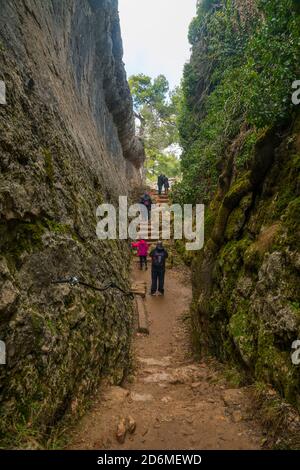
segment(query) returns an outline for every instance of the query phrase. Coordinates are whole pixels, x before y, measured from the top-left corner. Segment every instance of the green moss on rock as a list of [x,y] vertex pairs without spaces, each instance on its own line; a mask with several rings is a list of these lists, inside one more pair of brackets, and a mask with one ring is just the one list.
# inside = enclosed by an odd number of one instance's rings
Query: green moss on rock
[[249,314],[249,307],[250,309],[249,301],[244,301],[239,304],[237,312],[231,316],[229,323],[229,331],[232,338],[241,355],[242,359],[247,366],[251,368],[254,362],[256,351],[256,347],[254,339],[253,331],[253,327],[251,324],[251,317]]
[[43,149],[44,163],[45,171],[49,182],[52,186],[54,179],[54,167],[52,154],[50,150],[45,148],[46,149]]

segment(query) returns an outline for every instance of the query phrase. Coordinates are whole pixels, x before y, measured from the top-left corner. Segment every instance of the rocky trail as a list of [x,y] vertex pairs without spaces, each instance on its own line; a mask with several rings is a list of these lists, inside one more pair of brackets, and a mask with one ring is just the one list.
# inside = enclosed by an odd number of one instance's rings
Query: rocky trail
[[[300,84],[300,0],[273,1],[269,0],[205,0],[151,2],[111,0],[0,0],[0,450],[43,450],[80,449],[105,450],[254,449],[261,450],[300,450]],[[146,243],[131,243],[138,225],[141,236],[155,247],[160,236],[169,253],[166,263],[165,296],[159,254],[153,260],[162,295],[151,296],[151,259],[148,254],[148,271],[139,270],[147,254]],[[157,226],[150,232],[145,210],[141,221],[135,217],[136,202],[147,204],[146,190],[156,204],[166,203],[164,218],[153,217]],[[170,198],[176,205],[171,212],[168,194],[158,194],[156,188],[170,188]],[[178,240],[182,227],[186,240]]]
[[[224,449],[259,449],[263,438],[260,428],[251,415],[251,406],[246,389],[235,389],[228,385],[222,376],[209,363],[196,361],[191,352],[188,322],[188,309],[191,299],[190,274],[187,268],[181,267],[168,270],[166,277],[166,292],[164,297],[152,297],[147,293],[145,300],[148,316],[150,335],[136,333],[134,341],[134,372],[122,386],[104,386],[89,412],[85,415],[72,434],[68,449]],[[141,272],[138,268],[138,264],[134,262],[132,272],[132,282],[145,281],[149,287],[150,280],[150,270]]]

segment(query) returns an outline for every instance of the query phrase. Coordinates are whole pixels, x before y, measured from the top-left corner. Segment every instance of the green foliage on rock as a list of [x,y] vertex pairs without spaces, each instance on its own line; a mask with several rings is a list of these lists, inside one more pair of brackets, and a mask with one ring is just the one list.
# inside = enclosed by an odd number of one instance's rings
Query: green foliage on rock
[[256,0],[242,9],[236,1],[199,3],[197,16],[191,24],[190,39],[193,46],[192,60],[185,67],[183,83],[183,99],[179,121],[180,138],[183,149],[182,163],[183,181],[177,189],[177,197],[183,200],[207,202],[217,187],[218,179],[218,166],[226,151],[228,144],[240,134],[239,148],[235,158],[237,167],[246,167],[251,160],[256,143],[262,130],[271,127],[287,120],[292,109],[291,97],[293,80],[297,78],[299,70],[300,31],[300,20],[292,0],[275,2],[270,0]]
[[205,247],[193,260],[194,296],[192,306],[193,337],[197,350],[203,353],[213,353],[222,361],[242,367],[250,380],[270,383],[282,397],[300,410],[300,387],[299,368],[291,362],[291,343],[300,336],[299,295],[299,245],[300,235],[299,198],[300,112],[292,102],[292,82],[300,78],[300,16],[295,1],[251,0],[247,1],[229,0],[223,2],[199,2],[197,16],[192,22],[189,35],[192,46],[192,58],[185,68],[182,87],[183,93],[179,123],[180,140],[183,151],[181,164],[183,179],[172,191],[176,202],[206,203],[208,216],[205,225]]

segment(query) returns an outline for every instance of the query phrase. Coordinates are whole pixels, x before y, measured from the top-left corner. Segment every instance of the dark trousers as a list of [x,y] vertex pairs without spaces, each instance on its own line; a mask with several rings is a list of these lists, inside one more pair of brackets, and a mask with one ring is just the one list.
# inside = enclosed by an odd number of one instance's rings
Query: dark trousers
[[158,188],[158,194],[161,195],[162,191],[162,185],[159,185]]
[[158,269],[152,268],[152,281],[151,292],[152,294],[156,293],[157,289],[160,293],[164,294],[164,283],[165,273],[165,269]]
[[142,271],[143,267],[144,264],[146,269],[147,267],[147,256],[141,256],[139,257],[140,261],[140,268]]

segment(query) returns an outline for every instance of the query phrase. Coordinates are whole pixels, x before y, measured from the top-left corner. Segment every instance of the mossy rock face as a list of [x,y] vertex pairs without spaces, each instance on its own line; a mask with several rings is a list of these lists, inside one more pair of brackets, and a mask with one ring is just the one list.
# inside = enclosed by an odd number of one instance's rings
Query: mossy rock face
[[251,242],[247,237],[244,238],[237,241],[232,241],[224,245],[221,250],[219,254],[218,263],[222,268],[223,272],[232,272],[237,273],[239,269],[243,264],[244,255],[248,247]]
[[[291,344],[300,337],[299,308],[299,284],[300,260],[299,256],[300,138],[300,108],[291,105],[290,92],[286,86],[281,71],[290,67],[290,76],[295,76],[299,66],[298,53],[300,16],[295,13],[296,0],[284,2],[245,2],[218,2],[217,8],[204,10],[200,4],[190,29],[192,49],[191,60],[184,70],[182,115],[179,121],[183,148],[182,161],[183,178],[180,187],[182,196],[188,193],[187,202],[208,200],[209,209],[208,230],[204,248],[193,262],[193,292],[192,323],[198,351],[215,354],[219,359],[244,367],[247,378],[269,382],[291,403],[300,409],[299,367],[291,363]],[[272,98],[260,92],[272,81]],[[284,30],[286,41],[279,46],[276,41]],[[270,55],[277,56],[272,71],[269,66]],[[231,55],[222,54],[230,42]],[[293,59],[287,64],[286,57],[293,51]],[[281,46],[286,53],[276,55]],[[211,67],[211,56],[215,57],[215,65]],[[241,82],[249,84],[241,88]]]
[[296,251],[300,249],[300,216],[299,218],[300,210],[300,196],[298,198],[290,202],[283,217],[284,224],[282,229],[286,231],[286,237],[283,237],[283,243],[290,247]]
[[229,190],[224,199],[224,205],[230,209],[234,209],[247,194],[251,192],[252,186],[250,179],[251,174],[249,172],[237,179]]
[[265,254],[269,252],[274,250],[274,242],[277,237],[281,227],[281,222],[277,222],[272,225],[268,227],[263,227],[256,240],[252,243],[248,247],[244,254],[244,263],[247,268],[256,272],[257,272],[262,264]]
[[44,160],[44,164],[45,170],[48,180],[52,186],[54,179],[54,169],[53,158],[50,150],[48,149],[43,149]]
[[[5,385],[1,397],[1,438],[4,445],[9,445],[11,437],[10,430],[20,422],[31,427],[24,437],[25,441],[30,430],[35,430],[41,440],[49,427],[55,426],[65,417],[74,417],[85,409],[86,397],[95,391],[102,377],[110,378],[112,383],[119,384],[130,364],[130,343],[133,313],[131,301],[120,293],[108,292],[102,295],[86,289],[63,286],[51,286],[50,282],[55,273],[51,267],[50,254],[44,251],[41,255],[35,254],[36,260],[23,264],[21,278],[27,279],[32,270],[40,269],[36,279],[42,287],[32,291],[29,302],[14,312],[5,330],[1,327],[1,331],[6,333],[7,359],[8,368],[1,368],[1,382]],[[71,239],[74,247],[70,247],[71,256],[60,247],[64,264],[73,274],[83,262],[81,255],[87,255],[86,247],[76,248],[75,242]],[[124,266],[124,256],[114,254],[114,269]],[[42,268],[41,261],[43,257],[49,260],[49,266]],[[115,274],[101,269],[102,275],[110,278]],[[124,280],[115,278],[124,289],[128,289]],[[95,284],[95,279],[90,279],[91,284]],[[54,252],[53,257],[59,262]],[[108,264],[104,269],[110,269]]]
[[[73,276],[99,287],[112,281],[125,290],[129,290],[130,254],[126,241],[99,241],[96,235],[96,207],[103,202],[117,203],[119,195],[128,194],[131,178],[140,183],[138,166],[143,160],[142,144],[135,136],[132,104],[121,58],[115,57],[110,47],[112,23],[116,26],[117,10],[114,2],[107,2],[107,8],[102,5],[95,13],[92,30],[90,22],[91,8],[87,0],[84,9],[76,2],[71,1],[72,7],[61,10],[59,25],[54,21],[58,13],[42,2],[27,15],[26,28],[23,21],[24,5],[16,4],[13,21],[7,1],[1,5],[1,15],[8,20],[6,36],[0,34],[3,45],[0,49],[1,77],[7,84],[8,106],[0,106],[0,337],[6,342],[7,366],[0,366],[0,447],[46,447],[63,421],[64,425],[84,412],[91,396],[104,378],[119,384],[130,367],[133,308],[132,300],[117,290],[109,290],[102,294],[86,287],[52,284],[53,280]],[[71,36],[86,38],[81,53],[89,57],[91,73],[89,79],[98,98],[93,100],[93,116],[86,96],[85,75],[79,53],[68,74],[61,62],[50,68],[51,53],[65,33],[65,24],[71,25]],[[32,47],[31,21],[49,25],[39,32],[46,35],[48,48],[42,58],[37,48]],[[72,41],[62,44],[62,55],[75,58]],[[118,29],[114,27],[115,46],[121,45]],[[20,61],[20,37],[24,56]],[[73,74],[81,81],[74,85]]]
[[[187,266],[191,266],[194,258],[194,254],[193,251],[187,251],[186,249],[186,245],[187,241],[181,240],[175,240],[175,245],[177,253],[178,253],[183,261]],[[173,267],[173,262],[172,265]]]
[[258,381],[264,381],[271,384],[279,391],[282,396],[295,406],[299,406],[299,399],[300,395],[298,390],[300,385],[299,368],[294,365],[291,360],[291,351],[281,351],[275,346],[276,342],[273,335],[262,327],[259,332],[257,347],[257,360],[255,366],[255,376]]
[[230,215],[227,222],[225,233],[225,239],[230,240],[238,237],[241,232],[246,221],[247,211],[250,208],[252,200],[252,196],[253,195],[249,194],[242,199],[238,207],[233,210]]
[[253,327],[251,325],[251,317],[249,314],[249,302],[245,301],[242,305],[239,306],[238,310],[235,314],[231,316],[229,323],[229,332],[240,354],[243,361],[250,369],[253,365],[255,358],[256,352]]
[[[236,177],[223,203],[230,207],[229,215],[220,224],[220,204],[211,204],[218,211],[210,216],[216,220],[211,239],[207,241],[203,252],[195,259],[193,272],[194,292],[199,302],[194,304],[192,312],[193,326],[195,330],[193,334],[198,350],[212,353],[222,360],[242,365],[254,381],[263,381],[270,384],[278,390],[281,396],[300,409],[300,384],[299,367],[291,362],[292,342],[300,337],[300,324],[299,303],[300,289],[299,280],[300,259],[298,254],[299,246],[299,159],[295,150],[299,137],[293,130],[291,135],[283,139],[275,153],[275,157],[272,165],[262,181],[258,190],[247,193],[249,189],[247,175]],[[203,287],[203,273],[207,272],[207,265],[211,271],[209,289]],[[214,237],[217,223],[218,237]],[[262,141],[261,148],[265,148]]]

